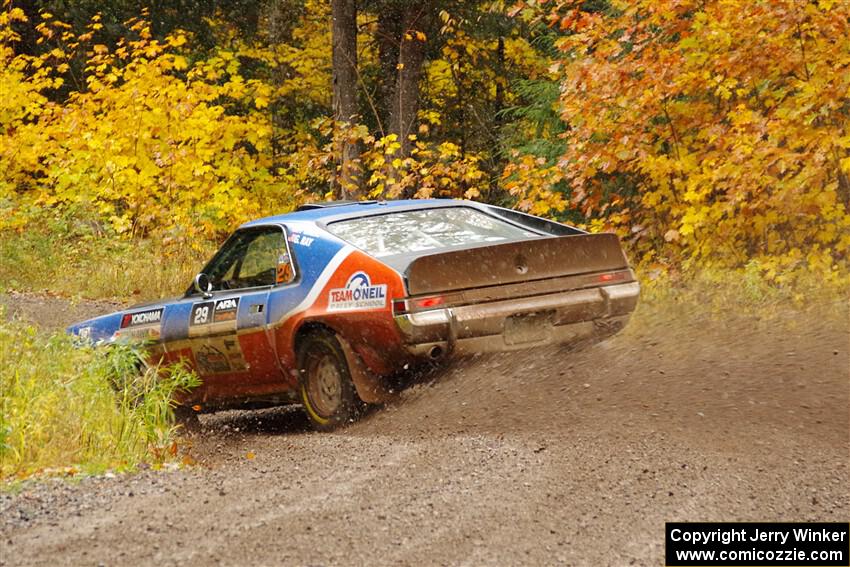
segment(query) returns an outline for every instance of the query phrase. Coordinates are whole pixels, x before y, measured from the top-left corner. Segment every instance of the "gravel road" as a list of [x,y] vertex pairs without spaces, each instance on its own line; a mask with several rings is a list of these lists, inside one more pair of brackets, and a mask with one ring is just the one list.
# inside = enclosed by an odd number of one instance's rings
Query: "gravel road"
[[662,565],[665,521],[848,521],[850,512],[850,336],[846,304],[832,305],[832,314],[788,312],[776,321],[740,316],[721,320],[642,305],[626,332],[600,344],[572,351],[554,348],[478,358],[453,364],[436,381],[411,388],[401,401],[344,430],[330,434],[311,433],[300,411],[285,409],[203,415],[201,432],[186,440],[186,450],[199,464],[181,470],[28,484],[16,494],[0,494],[0,565]]

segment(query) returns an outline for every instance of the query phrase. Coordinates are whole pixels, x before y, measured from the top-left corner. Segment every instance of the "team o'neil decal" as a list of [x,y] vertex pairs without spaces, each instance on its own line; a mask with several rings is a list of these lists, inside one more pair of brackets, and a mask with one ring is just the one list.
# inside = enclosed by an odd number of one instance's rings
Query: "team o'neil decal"
[[145,339],[152,339],[159,338],[161,333],[161,325],[164,308],[160,308],[150,309],[133,313],[125,313],[122,317],[119,330],[116,332],[116,336],[124,336]]
[[328,311],[344,311],[385,308],[387,299],[387,286],[383,284],[373,285],[368,274],[361,271],[353,274],[348,280],[344,288],[331,289],[329,293]]

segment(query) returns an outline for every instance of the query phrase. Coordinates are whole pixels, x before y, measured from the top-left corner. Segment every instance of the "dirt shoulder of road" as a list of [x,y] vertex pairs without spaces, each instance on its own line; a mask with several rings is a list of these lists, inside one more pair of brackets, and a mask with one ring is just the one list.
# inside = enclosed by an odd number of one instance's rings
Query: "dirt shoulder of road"
[[43,293],[34,293],[10,291],[5,293],[0,293],[0,313],[4,314],[6,319],[12,319],[32,324],[46,331],[61,331],[71,324],[91,318],[110,313],[125,307],[123,303],[117,301],[74,298]]

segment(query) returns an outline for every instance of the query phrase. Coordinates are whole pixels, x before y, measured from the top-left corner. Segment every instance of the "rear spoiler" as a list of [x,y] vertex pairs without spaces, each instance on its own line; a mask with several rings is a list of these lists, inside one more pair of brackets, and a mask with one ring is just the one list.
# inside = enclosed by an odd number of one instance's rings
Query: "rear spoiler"
[[409,295],[416,295],[459,290],[595,272],[628,269],[629,265],[616,234],[604,233],[539,238],[432,254],[419,257],[412,261],[405,272]]

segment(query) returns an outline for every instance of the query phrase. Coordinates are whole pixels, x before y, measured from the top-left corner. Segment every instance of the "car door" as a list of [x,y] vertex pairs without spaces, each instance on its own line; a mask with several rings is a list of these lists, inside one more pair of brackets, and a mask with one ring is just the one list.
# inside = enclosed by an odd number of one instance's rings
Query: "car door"
[[187,336],[192,362],[203,383],[203,398],[210,399],[261,395],[281,388],[280,369],[267,327],[269,294],[281,277],[281,259],[288,258],[285,234],[281,226],[265,226],[236,231],[204,269],[213,288],[209,294],[195,293],[189,297]]

